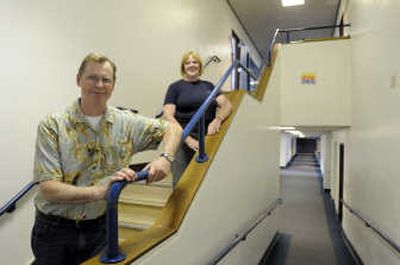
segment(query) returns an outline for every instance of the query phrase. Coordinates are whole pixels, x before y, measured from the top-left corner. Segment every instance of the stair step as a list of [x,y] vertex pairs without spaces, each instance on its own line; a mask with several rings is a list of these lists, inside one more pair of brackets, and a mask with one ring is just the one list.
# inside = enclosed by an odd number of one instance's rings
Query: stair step
[[121,243],[129,239],[135,238],[137,236],[142,232],[135,229],[124,227],[119,226],[118,232],[119,238],[119,243]]
[[127,228],[133,228],[137,230],[141,230],[146,229],[153,224],[156,219],[159,215],[161,213],[162,207],[156,207],[141,205],[125,203],[119,203],[118,206],[119,222],[119,226]]
[[164,187],[149,185],[131,185],[127,186],[122,192],[120,197],[119,202],[129,204],[127,203],[134,204],[139,204],[152,206],[157,207],[163,207],[167,201],[169,197],[172,192],[172,187]]

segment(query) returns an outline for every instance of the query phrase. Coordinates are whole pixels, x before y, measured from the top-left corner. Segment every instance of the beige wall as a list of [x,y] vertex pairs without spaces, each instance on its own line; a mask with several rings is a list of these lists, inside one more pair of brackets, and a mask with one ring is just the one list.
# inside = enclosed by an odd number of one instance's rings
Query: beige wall
[[[283,45],[280,54],[282,62],[281,64],[282,78],[281,84],[282,90],[281,105],[282,103],[281,118],[281,124],[294,126],[296,125],[311,126],[346,126],[350,124],[350,70],[349,59],[350,52],[348,39],[339,41],[313,42],[285,45]],[[316,77],[316,82],[314,85],[306,84],[302,84],[301,78],[304,73],[313,73]]]
[[[215,82],[229,65],[231,60],[230,37],[232,28],[245,42],[250,43],[225,1],[206,0],[202,1],[192,0],[149,1],[127,0],[112,1],[108,0],[61,0],[57,1],[45,0],[30,1],[26,0],[1,0],[0,5],[0,56],[2,60],[0,79],[2,83],[2,96],[0,100],[0,113],[1,131],[0,146],[2,150],[0,162],[3,175],[0,181],[0,204],[13,195],[32,178],[32,164],[36,127],[40,119],[48,113],[62,109],[80,95],[75,80],[77,69],[83,57],[89,52],[100,51],[112,58],[118,64],[118,79],[115,93],[112,99],[113,104],[136,108],[146,115],[153,116],[160,110],[167,85],[180,77],[178,69],[181,54],[188,49],[198,50],[204,58],[217,54],[223,61],[217,65],[212,65],[205,71],[204,78]],[[2,252],[0,264],[25,264],[31,255],[30,250],[29,239],[33,216],[33,208],[30,202],[24,204],[14,215],[0,218],[0,248]]]
[[[352,23],[351,31],[352,39],[351,43],[352,89],[352,127],[348,135],[348,186],[345,193],[345,200],[386,233],[396,242],[400,245],[400,194],[398,189],[400,185],[398,156],[400,148],[399,134],[400,130],[399,108],[400,96],[400,69],[399,64],[400,54],[398,50],[400,42],[400,35],[396,34],[400,20],[400,1],[370,1],[354,0],[348,2],[348,21]],[[400,256],[352,215],[346,215],[344,225],[345,231],[365,264],[400,264]]]

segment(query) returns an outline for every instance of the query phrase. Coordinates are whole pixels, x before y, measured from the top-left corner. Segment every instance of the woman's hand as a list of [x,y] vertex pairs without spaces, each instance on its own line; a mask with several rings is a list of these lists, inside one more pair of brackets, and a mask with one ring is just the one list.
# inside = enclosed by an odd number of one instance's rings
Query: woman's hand
[[218,133],[220,129],[221,125],[221,120],[218,118],[216,118],[209,124],[207,132],[208,135],[212,135]]
[[195,151],[198,151],[199,147],[199,142],[197,140],[190,136],[188,136],[185,140],[186,145],[190,148]]

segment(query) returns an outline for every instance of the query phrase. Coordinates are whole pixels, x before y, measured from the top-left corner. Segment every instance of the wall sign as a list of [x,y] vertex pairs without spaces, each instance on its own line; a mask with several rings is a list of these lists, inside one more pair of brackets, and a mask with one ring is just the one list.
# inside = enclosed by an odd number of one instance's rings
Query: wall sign
[[309,73],[302,73],[301,76],[301,84],[306,85],[315,85],[316,83],[316,73],[311,73],[307,72]]

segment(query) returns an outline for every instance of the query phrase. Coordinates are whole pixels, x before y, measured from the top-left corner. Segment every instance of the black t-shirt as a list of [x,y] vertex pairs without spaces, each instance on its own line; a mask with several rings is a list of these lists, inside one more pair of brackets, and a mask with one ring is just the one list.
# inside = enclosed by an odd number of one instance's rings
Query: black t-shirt
[[[179,123],[183,129],[184,129],[196,112],[201,105],[207,98],[215,87],[211,82],[201,80],[193,82],[189,82],[182,79],[171,84],[168,89],[167,93],[165,97],[164,104],[174,104],[176,107],[175,118]],[[217,105],[215,98],[209,106],[206,112],[206,117],[205,121],[207,130],[208,125],[215,117]],[[191,134],[191,135],[196,136],[198,131],[198,126],[195,126]],[[219,93],[215,96],[218,97]]]

